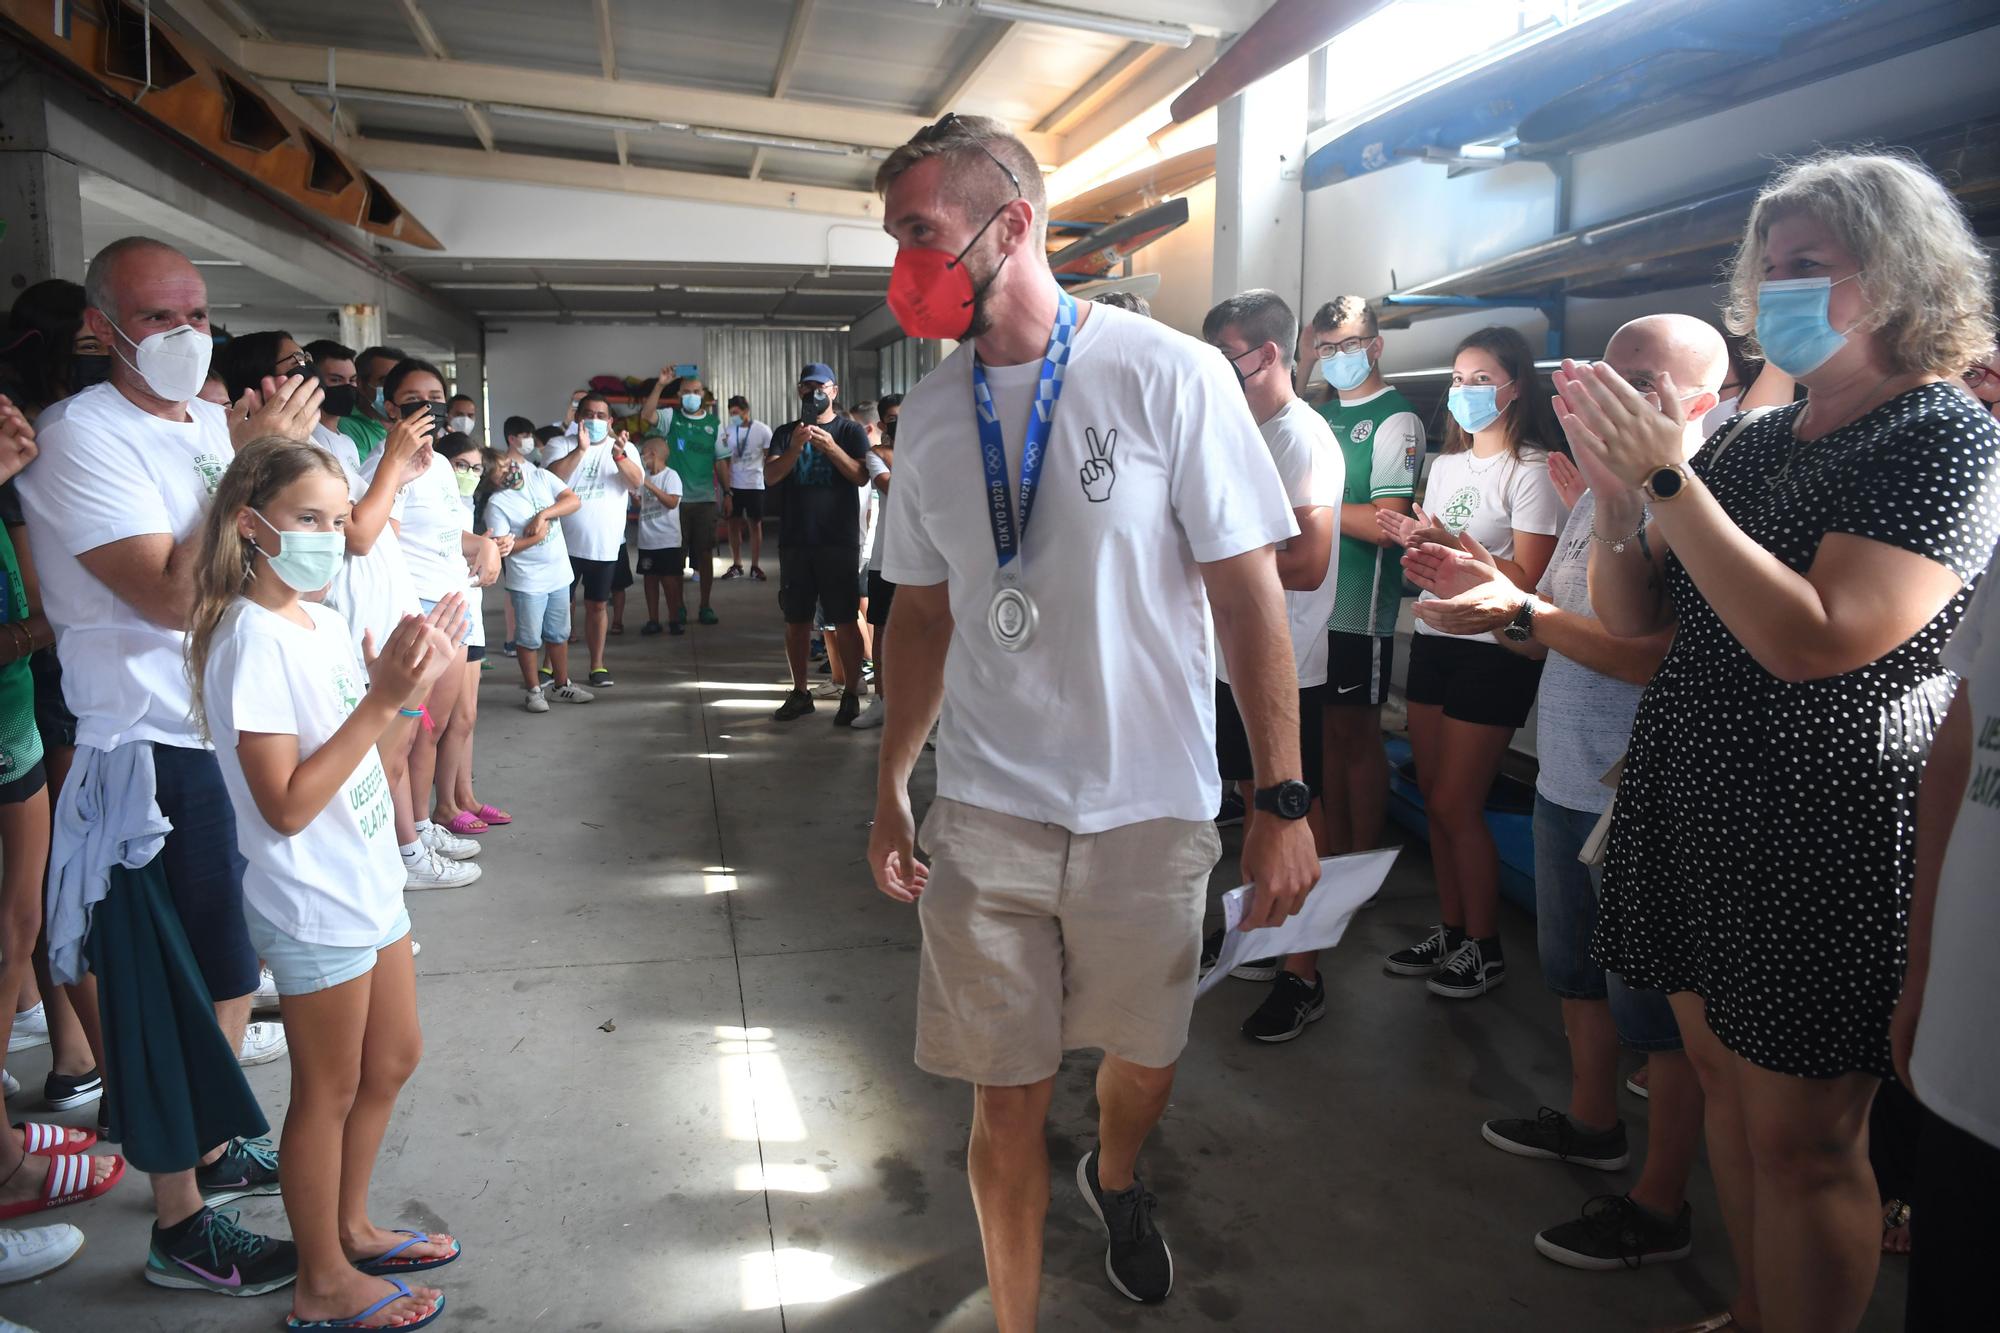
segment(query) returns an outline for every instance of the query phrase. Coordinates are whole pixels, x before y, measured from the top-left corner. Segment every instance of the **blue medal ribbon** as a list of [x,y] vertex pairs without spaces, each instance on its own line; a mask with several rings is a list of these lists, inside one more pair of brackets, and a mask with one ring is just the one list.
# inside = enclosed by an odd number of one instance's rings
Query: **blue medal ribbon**
[[1074,299],[1066,292],[1060,292],[1058,310],[1025,433],[1020,483],[1018,521],[1010,493],[1003,434],[983,368],[975,352],[972,368],[973,395],[988,498],[988,510],[999,567],[1004,578],[1018,579],[1019,571],[1008,568],[1020,554],[1029,523],[1076,328],[1077,311]]

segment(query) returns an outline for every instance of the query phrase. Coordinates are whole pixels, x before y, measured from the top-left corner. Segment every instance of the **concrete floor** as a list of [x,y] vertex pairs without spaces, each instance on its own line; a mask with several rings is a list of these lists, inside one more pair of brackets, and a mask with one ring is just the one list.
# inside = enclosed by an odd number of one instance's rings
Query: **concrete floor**
[[[511,665],[485,675],[477,763],[480,794],[517,818],[484,839],[485,878],[469,889],[413,896],[428,1052],[400,1107],[375,1176],[380,1222],[451,1230],[467,1253],[434,1277],[450,1302],[440,1326],[522,1330],[970,1330],[991,1325],[964,1169],[970,1093],[911,1064],[917,918],[872,890],[862,860],[873,795],[875,735],[832,729],[831,708],[784,728],[768,717],[783,691],[774,585],[718,584],[723,625],[681,638],[614,638],[609,659],[621,683],[590,705],[525,715]],[[1485,1001],[1453,1005],[1379,971],[1377,956],[1416,937],[1433,917],[1423,846],[1406,852],[1379,904],[1362,914],[1329,969],[1329,1015],[1290,1046],[1255,1047],[1236,1032],[1260,988],[1233,980],[1200,1005],[1174,1103],[1142,1163],[1175,1253],[1179,1287],[1162,1309],[1130,1306],[1103,1281],[1100,1239],[1071,1182],[1076,1156],[1092,1142],[1091,1057],[1064,1066],[1049,1134],[1055,1179],[1043,1300],[1044,1329],[1649,1330],[1721,1307],[1730,1265],[1707,1179],[1695,1184],[1696,1254],[1679,1265],[1591,1276],[1540,1259],[1531,1236],[1630,1179],[1508,1157],[1481,1143],[1480,1120],[1560,1101],[1568,1081],[1555,1001],[1537,984],[1531,920],[1511,911],[1504,922],[1515,980]],[[102,1330],[271,1330],[289,1313],[284,1295],[240,1301],[154,1289],[141,1281],[150,1196],[134,1179],[103,1200],[55,1213],[89,1232],[86,1252],[46,1280],[0,1291],[0,1313],[49,1333]],[[1901,1266],[1889,1262],[1866,1329],[1900,1329]],[[249,1072],[275,1125],[283,1116],[286,1064]],[[10,1110],[30,1114],[48,1057],[39,1049],[9,1061],[30,1092]],[[247,1202],[244,1221],[283,1232],[279,1200]],[[1642,1136],[1646,1104],[1627,1097],[1624,1113]]]

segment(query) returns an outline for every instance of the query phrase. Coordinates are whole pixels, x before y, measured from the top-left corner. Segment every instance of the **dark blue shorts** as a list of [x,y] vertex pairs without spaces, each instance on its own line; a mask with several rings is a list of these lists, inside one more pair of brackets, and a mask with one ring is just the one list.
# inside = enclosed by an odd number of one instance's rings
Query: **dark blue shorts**
[[242,888],[246,863],[239,850],[234,813],[217,758],[212,751],[157,744],[153,744],[158,806],[173,826],[158,859],[186,937],[212,999],[222,1001],[253,994],[259,982],[259,963],[245,921]]

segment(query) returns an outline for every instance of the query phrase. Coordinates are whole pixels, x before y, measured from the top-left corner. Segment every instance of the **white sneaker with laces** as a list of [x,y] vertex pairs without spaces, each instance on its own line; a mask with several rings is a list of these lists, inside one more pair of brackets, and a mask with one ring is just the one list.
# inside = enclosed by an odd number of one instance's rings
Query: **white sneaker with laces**
[[476,858],[480,852],[480,844],[473,839],[459,837],[440,825],[434,823],[420,833],[420,841],[428,848],[442,857],[456,861],[467,861]]
[[11,1098],[20,1092],[21,1086],[11,1073],[0,1069],[0,1089],[4,1089],[5,1098]]
[[239,1052],[239,1064],[244,1067],[252,1067],[272,1062],[284,1056],[289,1048],[283,1024],[271,1022],[253,1022],[247,1025],[242,1045]]
[[588,703],[594,700],[595,694],[571,681],[567,681],[558,685],[544,686],[545,691],[556,699],[566,702],[580,704]]
[[406,860],[406,891],[454,888],[471,884],[480,878],[482,871],[478,864],[445,859],[427,847],[414,862]]
[[45,1007],[39,1002],[30,1009],[16,1013],[8,1046],[10,1053],[48,1044],[50,1040]]
[[818,683],[811,688],[812,697],[823,699],[837,699],[845,693],[845,686],[840,682],[832,680],[826,680]]
[[279,1004],[279,994],[274,975],[268,967],[262,967],[260,971],[259,985],[253,995],[253,1010],[263,1010],[276,1008]]
[[877,695],[872,698],[863,712],[850,723],[851,729],[874,729],[883,726],[886,719],[886,702],[882,696]]
[[545,713],[549,711],[549,704],[541,686],[537,686],[524,690],[524,709],[531,713]]
[[[84,1233],[74,1225],[60,1223],[22,1229],[0,1228],[0,1284],[9,1284],[36,1279],[64,1265],[82,1249],[85,1241]],[[1,1323],[0,1327],[20,1327]]]

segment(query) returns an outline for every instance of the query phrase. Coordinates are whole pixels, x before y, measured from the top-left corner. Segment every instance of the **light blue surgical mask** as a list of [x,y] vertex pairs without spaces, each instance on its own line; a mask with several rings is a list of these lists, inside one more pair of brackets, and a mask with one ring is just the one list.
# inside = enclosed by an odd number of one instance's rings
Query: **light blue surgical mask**
[[373,391],[373,410],[379,416],[383,414],[386,400],[384,387],[378,384]]
[[600,419],[587,419],[580,424],[580,429],[585,439],[590,443],[594,444],[603,442],[609,435],[609,423]]
[[1489,426],[1500,417],[1502,409],[1497,404],[1497,391],[1514,382],[1510,380],[1502,384],[1479,384],[1454,386],[1450,388],[1447,400],[1448,409],[1461,428],[1469,434],[1475,434]]
[[1357,349],[1351,352],[1343,351],[1321,358],[1320,363],[1323,376],[1329,385],[1338,391],[1353,391],[1368,379],[1371,369],[1367,349]]
[[[1829,317],[1830,295],[1836,280],[1821,277],[1761,282],[1759,289],[1755,336],[1769,362],[1795,379],[1818,369],[1847,343],[1847,334],[1833,327]],[[1845,282],[1861,275],[1857,272],[1837,281]]]
[[703,396],[698,393],[688,393],[682,395],[680,401],[683,412],[689,415],[700,415],[703,410]]
[[253,509],[252,513],[279,537],[279,553],[266,556],[273,571],[283,583],[301,593],[315,592],[327,587],[338,572],[345,554],[345,535],[338,531],[314,532],[280,530],[259,512]]

